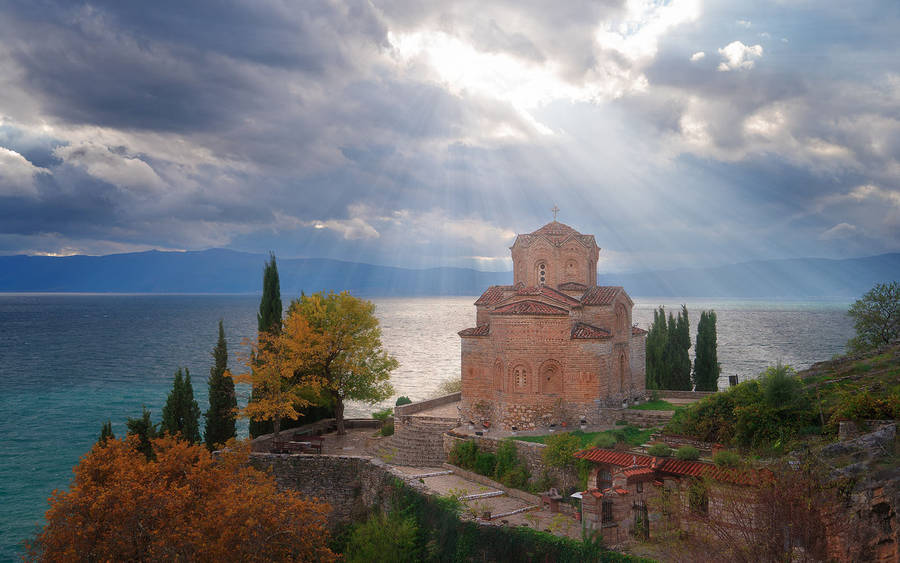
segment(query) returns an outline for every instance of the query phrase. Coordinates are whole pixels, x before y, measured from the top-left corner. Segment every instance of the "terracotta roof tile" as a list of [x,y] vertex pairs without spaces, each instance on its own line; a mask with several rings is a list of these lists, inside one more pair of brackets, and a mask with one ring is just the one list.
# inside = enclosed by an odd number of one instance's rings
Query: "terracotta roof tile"
[[476,306],[485,305],[491,305],[500,302],[504,296],[504,291],[510,291],[514,288],[512,286],[493,285],[483,292],[483,293],[475,303]]
[[742,470],[719,468],[712,464],[698,461],[684,461],[671,458],[659,458],[641,455],[637,455],[598,448],[592,448],[574,453],[574,457],[600,463],[629,468],[622,472],[637,471],[636,466],[641,466],[652,472],[659,472],[682,476],[699,477],[706,477],[719,481],[743,485],[756,485],[765,480],[772,479],[771,472],[752,470]]
[[573,228],[557,221],[553,221],[530,233],[518,235],[514,245],[521,243],[528,245],[534,240],[538,238],[543,237],[556,246],[560,246],[572,237],[586,246],[596,246],[596,242],[593,235],[581,234]]
[[490,324],[484,324],[471,328],[467,328],[462,330],[458,332],[458,335],[462,337],[487,336],[490,334]]
[[618,487],[614,489],[616,493],[617,493],[621,495],[626,495],[630,492],[629,491],[623,488],[618,488]]
[[493,313],[502,315],[511,314],[534,315],[568,315],[569,311],[564,308],[554,306],[533,300],[524,300],[508,304],[494,309]]
[[647,475],[652,475],[656,472],[652,468],[648,467],[636,467],[632,468],[624,469],[623,474],[628,478],[636,476]]
[[543,296],[560,301],[564,302],[571,305],[577,306],[581,304],[579,300],[548,286],[539,286],[537,287],[522,287],[516,290],[516,295],[523,296]]
[[615,298],[623,289],[621,286],[593,286],[585,292],[581,299],[582,304],[587,305],[608,305],[612,303]]
[[647,334],[648,331],[647,331],[636,326],[632,326],[632,335],[638,336],[640,335]]
[[574,324],[571,334],[571,339],[602,339],[611,338],[612,334],[607,330],[584,323],[578,323]]

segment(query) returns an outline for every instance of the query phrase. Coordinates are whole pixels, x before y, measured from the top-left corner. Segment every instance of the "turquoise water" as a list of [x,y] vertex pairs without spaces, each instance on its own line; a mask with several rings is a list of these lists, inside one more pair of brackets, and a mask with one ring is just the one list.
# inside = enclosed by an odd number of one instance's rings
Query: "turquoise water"
[[[255,334],[258,296],[102,295],[26,295],[0,294],[0,545],[0,560],[15,559],[19,543],[34,532],[46,508],[46,499],[54,488],[66,488],[71,478],[71,468],[95,441],[102,423],[110,418],[115,434],[123,435],[125,418],[139,416],[142,404],[148,406],[157,422],[176,368],[189,367],[201,411],[206,409],[206,382],[219,318],[223,318],[232,362],[243,338]],[[845,341],[853,334],[844,303],[794,303],[751,301],[698,301],[688,301],[694,331],[701,308],[715,308],[718,313],[719,355],[724,374],[750,377],[778,360],[801,367],[842,352]],[[375,299],[387,349],[401,360],[393,379],[397,393],[417,400],[430,396],[442,380],[459,375],[459,340],[455,331],[474,325],[474,297]],[[666,300],[638,299],[633,319],[646,329],[656,305],[662,304],[674,310],[681,302]],[[349,405],[348,415],[363,415],[376,409],[366,405]]]

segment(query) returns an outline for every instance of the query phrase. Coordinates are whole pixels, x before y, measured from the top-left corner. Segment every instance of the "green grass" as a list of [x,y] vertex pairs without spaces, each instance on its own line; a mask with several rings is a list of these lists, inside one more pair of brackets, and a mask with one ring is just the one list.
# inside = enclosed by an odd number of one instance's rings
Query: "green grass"
[[629,409],[636,410],[649,410],[670,411],[674,411],[677,407],[665,400],[661,399],[655,399],[642,404],[628,407]]
[[[609,434],[621,442],[634,446],[638,446],[647,442],[651,434],[658,431],[658,428],[642,429],[629,425],[611,431],[591,432],[584,432],[580,430],[576,430],[570,433],[580,438],[582,447],[588,448],[600,434]],[[545,443],[545,440],[551,435],[542,435],[540,436],[517,436],[512,439],[534,443]]]

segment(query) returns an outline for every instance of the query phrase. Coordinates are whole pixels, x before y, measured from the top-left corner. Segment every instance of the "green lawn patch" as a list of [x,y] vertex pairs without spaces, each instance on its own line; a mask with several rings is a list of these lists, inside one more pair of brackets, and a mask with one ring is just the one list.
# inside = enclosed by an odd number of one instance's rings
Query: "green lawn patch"
[[[583,448],[591,447],[598,437],[602,434],[608,435],[620,442],[624,442],[633,446],[638,446],[647,442],[651,434],[659,430],[655,428],[645,429],[641,429],[635,426],[628,425],[614,430],[597,432],[584,432],[580,430],[576,430],[570,433],[579,438]],[[517,436],[512,439],[522,441],[536,443],[544,443],[550,434],[546,435],[534,436]]]
[[677,407],[665,400],[661,399],[655,399],[639,405],[634,405],[627,408],[634,410],[649,410],[670,411],[674,411]]

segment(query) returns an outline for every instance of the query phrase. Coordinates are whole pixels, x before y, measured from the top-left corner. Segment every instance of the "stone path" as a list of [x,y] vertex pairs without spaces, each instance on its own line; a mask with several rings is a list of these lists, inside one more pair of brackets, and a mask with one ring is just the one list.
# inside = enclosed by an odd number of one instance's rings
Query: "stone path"
[[[462,518],[471,520],[478,519],[487,511],[494,517],[488,522],[493,525],[512,526],[527,526],[541,530],[549,530],[558,535],[565,535],[574,539],[581,539],[581,523],[569,515],[541,510],[520,499],[508,496],[504,493],[499,495],[471,498],[461,501],[463,505]],[[416,467],[394,466],[398,471],[414,476],[419,476],[430,494],[446,496],[450,495],[461,497],[503,492],[489,486],[467,480],[455,474],[447,474],[443,467]]]

